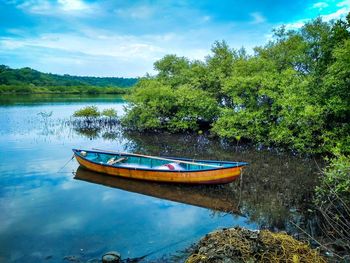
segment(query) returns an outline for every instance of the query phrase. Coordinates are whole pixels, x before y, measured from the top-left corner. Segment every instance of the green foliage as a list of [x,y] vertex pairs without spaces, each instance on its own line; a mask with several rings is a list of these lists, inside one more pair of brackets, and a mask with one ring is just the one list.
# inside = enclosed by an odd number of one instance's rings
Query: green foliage
[[106,109],[100,112],[96,106],[87,106],[74,112],[73,117],[75,117],[69,121],[73,126],[74,130],[83,135],[91,139],[98,138],[101,131],[106,130],[105,133],[107,137],[112,137],[106,133],[110,133],[114,128],[114,127],[118,127],[119,121],[116,110],[112,108]]
[[42,86],[26,85],[21,84],[17,85],[0,85],[0,94],[17,94],[34,93],[38,94],[42,93],[63,94],[87,94],[91,95],[100,94],[128,94],[131,90],[131,88],[108,87],[86,86]]
[[112,108],[104,109],[101,113],[96,106],[87,106],[74,112],[73,117],[81,117],[89,119],[93,118],[97,118],[102,116],[106,117],[110,119],[117,118],[117,111],[114,109]]
[[175,99],[176,97],[175,105],[175,109],[172,115],[168,116],[169,120],[167,124],[167,128],[172,131],[197,130],[199,129],[201,123],[210,123],[214,120],[217,115],[218,111],[218,107],[215,99],[209,96],[207,92],[202,90],[193,88],[187,85],[183,85],[174,91]]
[[130,103],[126,110],[126,115],[122,118],[122,123],[131,129],[146,130],[151,129],[164,128],[164,121],[166,117],[172,111],[174,99],[171,88],[164,85],[160,82],[152,79],[148,80],[143,79],[137,84],[133,92],[127,99]]
[[274,31],[274,39],[264,46],[255,48],[255,55],[247,55],[244,49],[238,50],[231,49],[225,41],[215,42],[209,55],[204,62],[168,55],[154,64],[158,74],[153,77],[147,77],[140,81],[130,98],[131,103],[124,118],[124,124],[132,129],[145,130],[164,129],[174,132],[186,130],[198,130],[203,120],[207,128],[212,127],[211,132],[221,137],[231,140],[239,140],[244,139],[267,145],[286,147],[301,152],[321,153],[338,151],[344,153],[350,152],[350,15],[348,15],[347,21],[324,22],[319,18],[305,24],[300,30],[290,31],[282,27]]
[[323,171],[323,175],[321,179],[321,183],[319,187],[316,188],[316,205],[320,206],[325,203],[328,203],[335,199],[343,202],[346,204],[350,204],[350,156],[338,155],[337,157],[330,160],[327,168]]
[[73,116],[76,117],[82,117],[87,119],[96,118],[100,116],[101,114],[96,106],[87,106],[74,112]]
[[0,94],[9,93],[55,93],[78,94],[126,94],[130,92],[130,88],[139,80],[135,78],[110,78],[88,77],[82,77],[66,75],[59,75],[43,73],[30,68],[12,69],[4,65],[0,65]]
[[207,62],[209,69],[213,70],[215,75],[219,78],[223,78],[231,76],[232,72],[232,67],[234,63],[237,56],[235,50],[231,50],[225,41],[220,42],[216,41],[213,46],[211,50],[213,54],[212,56],[207,57]]
[[315,204],[321,216],[322,221],[320,220],[322,231],[326,234],[328,244],[334,244],[334,248],[349,256],[350,252],[350,231],[349,233],[350,220],[350,156],[336,154],[336,158],[330,160],[329,164],[323,172],[320,186],[316,188]]
[[154,65],[154,69],[158,71],[158,78],[162,80],[166,83],[171,85],[172,86],[176,86],[180,84],[182,84],[187,81],[187,79],[183,77],[186,75],[186,71],[188,71],[190,66],[189,61],[187,58],[182,57],[178,57],[175,55],[166,55],[165,57],[160,60],[155,62]]
[[134,78],[124,78],[102,77],[85,77],[65,75],[58,75],[49,73],[44,73],[34,70],[30,68],[12,69],[9,67],[4,65],[0,65],[0,85],[15,85],[13,86],[22,85],[29,85],[31,84],[35,86],[89,86],[110,87],[108,86],[117,87],[131,87],[137,83],[138,79]]
[[103,116],[110,118],[116,118],[117,116],[117,111],[115,109],[111,108],[107,109],[104,109],[101,114]]
[[184,85],[175,89],[168,85],[164,85],[160,80],[148,80],[146,79],[139,82],[133,93],[128,98],[130,105],[126,110],[126,114],[122,121],[123,124],[129,128],[141,130],[162,129],[167,129],[174,132],[188,130],[195,130],[199,129],[200,123],[207,122],[212,122],[217,113],[217,104],[215,99],[211,98],[207,92]]

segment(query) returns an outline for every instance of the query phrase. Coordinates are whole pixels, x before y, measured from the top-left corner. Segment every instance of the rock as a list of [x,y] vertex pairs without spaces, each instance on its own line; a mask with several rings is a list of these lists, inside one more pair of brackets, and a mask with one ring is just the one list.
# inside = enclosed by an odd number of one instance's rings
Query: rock
[[107,252],[102,258],[102,262],[105,263],[119,263],[121,259],[121,257],[120,253],[119,253],[115,251],[109,251],[111,252]]
[[333,252],[329,251],[328,253],[328,250],[325,254],[329,257],[333,257],[334,256]]
[[258,231],[251,231],[249,238],[252,239],[258,239]]
[[209,250],[204,246],[200,248],[199,249],[199,254],[204,254]]

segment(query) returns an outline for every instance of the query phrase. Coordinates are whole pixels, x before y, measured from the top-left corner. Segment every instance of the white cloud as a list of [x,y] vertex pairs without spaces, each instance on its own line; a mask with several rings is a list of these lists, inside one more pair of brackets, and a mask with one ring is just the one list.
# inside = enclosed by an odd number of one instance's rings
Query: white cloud
[[62,10],[69,12],[70,11],[79,11],[89,9],[89,6],[82,1],[80,0],[58,0],[58,2]]
[[43,0],[27,0],[29,1],[25,1],[20,4],[17,5],[17,8],[21,9],[24,11],[37,14],[46,13],[53,9],[53,5],[49,1]]
[[141,5],[143,6],[135,6],[128,8],[124,8],[116,9],[115,12],[119,17],[137,19],[148,19],[152,17],[156,12],[156,11],[153,7],[149,6]]
[[327,21],[340,19],[346,17],[346,16],[350,11],[350,6],[348,7],[344,7],[340,9],[335,12],[330,14],[324,15],[321,16],[324,21]]
[[314,3],[312,6],[312,8],[316,9],[321,10],[329,6],[328,3],[324,2],[316,2],[318,3]]
[[143,36],[145,37],[140,37],[124,35],[105,35],[101,38],[92,37],[84,35],[78,35],[63,33],[52,33],[50,34],[43,34],[37,37],[24,39],[8,38],[0,38],[0,44],[3,48],[12,49],[23,47],[34,47],[54,49],[63,51],[83,53],[87,55],[96,56],[108,56],[122,58],[126,59],[134,57],[145,58],[154,58],[154,55],[164,50],[152,42],[151,37]]
[[253,19],[254,20],[250,22],[253,24],[260,24],[266,22],[266,19],[261,13],[257,12],[252,12],[254,13],[250,13],[250,15]]
[[46,0],[26,0],[19,4],[17,4],[17,8],[21,9],[26,12],[34,14],[44,15],[51,16],[64,15],[62,14],[76,15],[81,16],[87,13],[91,13],[95,8],[96,11],[97,5],[93,4],[88,4],[81,0],[57,0],[57,2]]
[[338,5],[336,6],[341,7],[345,6],[349,7],[350,5],[350,1],[348,0],[344,0],[346,1],[342,1],[336,4]]
[[[345,18],[346,16],[350,11],[350,6],[346,7],[344,7],[340,9],[335,12],[324,15],[320,15],[320,16],[322,19],[322,20],[327,22],[332,20],[336,20]],[[305,23],[309,22],[311,20],[309,19],[300,19],[300,20],[290,23],[284,24],[286,29],[289,30],[295,30],[300,28],[305,25]]]
[[[49,71],[61,74],[95,75],[96,76],[122,76],[129,77],[142,76],[147,72],[153,73],[153,63],[168,53],[178,53],[181,48],[168,47],[174,42],[179,42],[175,34],[169,33],[162,35],[148,35],[138,36],[113,34],[112,32],[95,30],[86,30],[83,34],[61,33],[42,34],[36,37],[23,38],[13,37],[0,37],[0,57],[17,56],[23,58],[23,55],[33,63],[22,66],[29,66],[45,72]],[[187,52],[194,51],[193,55],[197,56],[195,50],[192,49]]]
[[[42,71],[63,74],[105,76],[122,76],[129,77],[142,76],[147,72],[153,74],[153,63],[168,54],[175,54],[193,59],[203,60],[210,53],[210,49],[215,40],[225,39],[233,49],[244,46],[248,49],[265,42],[263,34],[240,30],[237,25],[231,25],[209,26],[189,30],[180,34],[169,31],[162,34],[155,34],[133,35],[119,34],[114,31],[81,25],[75,29],[80,33],[69,32],[63,33],[43,33],[36,36],[21,33],[16,36],[0,37],[0,59],[7,65],[17,67],[28,66]],[[19,58],[21,64],[12,62]]]
[[74,230],[82,228],[83,224],[86,219],[82,216],[77,214],[75,215],[65,215],[64,217],[55,219],[47,222],[46,224],[42,225],[42,230],[41,228],[42,233],[49,235],[50,235],[64,231],[70,230]]

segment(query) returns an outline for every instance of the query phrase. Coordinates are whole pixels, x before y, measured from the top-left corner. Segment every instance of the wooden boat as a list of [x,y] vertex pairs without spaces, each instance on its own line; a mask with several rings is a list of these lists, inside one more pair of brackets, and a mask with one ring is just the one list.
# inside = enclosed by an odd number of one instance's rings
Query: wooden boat
[[231,193],[223,192],[221,188],[212,188],[215,186],[209,186],[189,185],[179,185],[174,188],[174,184],[151,182],[139,180],[134,180],[120,177],[110,176],[102,176],[98,173],[86,169],[79,166],[75,173],[74,179],[119,189],[126,191],[163,199],[210,209],[218,211],[240,215],[238,198]]
[[248,163],[242,162],[218,161],[200,160],[196,160],[180,158],[160,157],[129,153],[121,153],[109,151],[97,150],[85,150],[73,149],[74,155],[79,164],[87,169],[97,172],[126,178],[162,182],[178,183],[199,184],[215,184],[228,183],[239,177],[243,168]]

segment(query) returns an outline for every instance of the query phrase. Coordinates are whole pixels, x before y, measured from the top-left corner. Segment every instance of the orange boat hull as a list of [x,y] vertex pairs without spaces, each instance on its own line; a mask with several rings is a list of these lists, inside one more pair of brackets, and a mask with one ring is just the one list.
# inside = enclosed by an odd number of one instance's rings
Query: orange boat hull
[[75,157],[79,164],[89,170],[110,175],[115,176],[133,179],[152,181],[160,182],[177,183],[200,184],[219,184],[232,182],[234,180],[239,177],[243,168],[242,166],[228,168],[222,169],[217,169],[201,171],[157,171],[137,169],[120,167],[114,167],[95,163],[87,160],[76,154],[75,153]]

